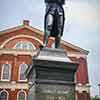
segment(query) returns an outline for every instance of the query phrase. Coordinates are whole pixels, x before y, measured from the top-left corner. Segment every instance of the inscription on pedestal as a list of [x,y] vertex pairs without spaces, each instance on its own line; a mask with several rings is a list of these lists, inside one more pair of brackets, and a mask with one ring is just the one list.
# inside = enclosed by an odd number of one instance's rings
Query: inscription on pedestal
[[38,85],[36,88],[37,92],[36,90],[37,94],[36,96],[37,100],[74,100],[75,96],[74,98],[74,86],[69,86],[65,85],[67,86],[63,85]]

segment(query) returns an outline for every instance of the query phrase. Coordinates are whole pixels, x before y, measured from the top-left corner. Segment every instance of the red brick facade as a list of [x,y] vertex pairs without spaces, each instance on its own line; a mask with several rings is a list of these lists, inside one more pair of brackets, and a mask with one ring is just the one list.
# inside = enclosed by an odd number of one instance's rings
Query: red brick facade
[[[19,70],[19,65],[24,63],[25,64],[29,65],[30,64],[32,60],[32,56],[33,56],[36,49],[42,44],[43,36],[43,32],[39,31],[39,30],[34,28],[30,26],[29,27],[29,23],[25,23],[25,21],[24,20],[24,24],[20,26],[5,30],[0,32],[0,95],[3,91],[7,93],[8,93],[8,99],[6,100],[18,100],[18,95],[21,91],[25,93],[25,100],[27,100],[28,90],[28,83],[25,79],[25,81],[20,81],[19,78],[20,73]],[[87,62],[87,56],[88,52],[87,51],[73,45],[69,43],[62,40],[61,43],[61,48],[62,48],[66,49],[68,56],[72,61],[79,62],[79,66],[75,76],[76,80],[75,79],[76,85],[76,99],[79,100],[89,100],[90,95],[89,92],[89,83],[88,79]],[[7,81],[1,80],[3,71],[2,73],[3,68],[2,65],[7,63],[11,65],[10,72],[10,79]],[[15,45],[19,42],[28,42],[32,43],[33,47],[34,50],[28,50],[16,49]],[[55,39],[51,38],[49,40],[48,47],[52,47],[54,40]]]

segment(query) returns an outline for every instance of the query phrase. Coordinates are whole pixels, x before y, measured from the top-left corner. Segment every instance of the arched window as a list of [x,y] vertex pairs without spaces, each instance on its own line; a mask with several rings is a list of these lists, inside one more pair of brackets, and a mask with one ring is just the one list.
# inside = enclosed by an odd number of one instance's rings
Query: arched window
[[20,64],[19,67],[19,80],[21,81],[25,81],[26,80],[25,73],[25,72],[28,67],[28,65],[26,64]]
[[2,71],[1,80],[10,80],[10,65],[8,64],[3,64],[2,67]]
[[0,91],[0,100],[8,100],[8,93],[6,91],[2,91],[1,93]]
[[16,50],[17,49],[30,50],[36,49],[35,48],[31,42],[27,41],[21,41],[19,42],[15,45]]
[[26,100],[26,92],[25,91],[21,91],[18,93],[17,100]]

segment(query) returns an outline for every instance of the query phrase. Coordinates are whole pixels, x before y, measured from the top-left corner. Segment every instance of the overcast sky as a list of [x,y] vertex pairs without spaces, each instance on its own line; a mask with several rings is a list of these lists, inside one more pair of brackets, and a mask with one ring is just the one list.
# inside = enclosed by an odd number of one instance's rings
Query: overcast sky
[[[100,49],[99,51],[100,47],[100,0],[66,0],[66,4],[64,7],[66,15],[66,19],[64,33],[63,39],[82,48],[84,48],[90,52],[88,56],[88,66],[89,76],[91,88],[91,95],[94,96],[99,94],[98,85],[100,82]],[[33,27],[40,28],[38,29],[43,30],[43,26],[45,7],[44,0],[0,0],[0,30],[4,30],[4,29],[19,25],[22,21],[24,19],[28,19]]]

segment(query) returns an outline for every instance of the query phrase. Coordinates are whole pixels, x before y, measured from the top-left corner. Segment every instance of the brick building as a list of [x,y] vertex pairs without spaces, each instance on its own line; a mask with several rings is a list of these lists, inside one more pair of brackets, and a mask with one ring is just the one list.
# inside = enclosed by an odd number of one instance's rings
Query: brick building
[[[22,25],[8,29],[4,30],[5,31],[0,31],[0,100],[27,100],[28,94],[28,83],[26,78],[25,77],[24,73],[26,69],[31,62],[32,61],[32,57],[34,54],[36,49],[42,44],[43,38],[43,32],[29,25],[29,21],[25,20],[24,20]],[[85,50],[81,48],[71,44],[67,42],[62,40],[61,43],[61,48],[64,48],[67,52],[69,58],[74,61],[79,62],[79,66],[75,76],[76,88],[76,100],[89,100],[90,94],[88,77],[87,64],[87,59],[88,51]],[[49,47],[53,47],[54,45],[54,40],[53,38],[49,38],[48,48]]]

